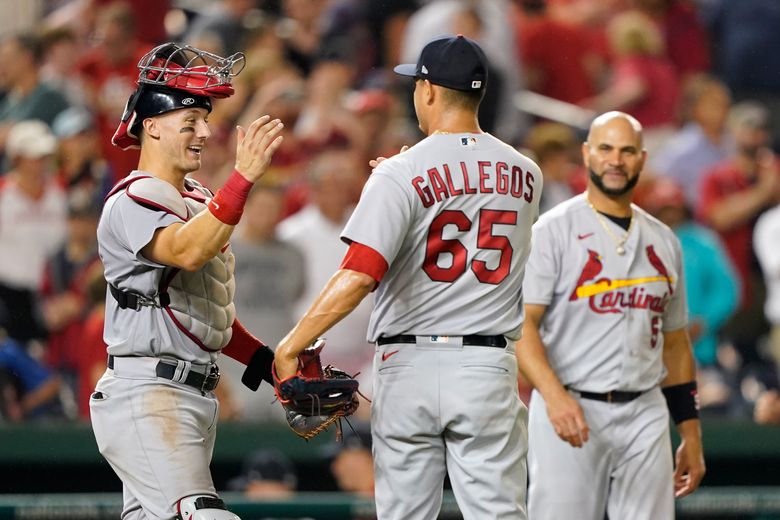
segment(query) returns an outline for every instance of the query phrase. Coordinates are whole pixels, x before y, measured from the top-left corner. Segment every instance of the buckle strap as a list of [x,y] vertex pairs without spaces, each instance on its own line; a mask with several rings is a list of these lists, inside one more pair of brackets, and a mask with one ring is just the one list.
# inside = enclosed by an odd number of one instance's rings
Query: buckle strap
[[[177,362],[171,361],[160,360],[155,367],[155,376],[180,383],[197,389],[204,393],[212,391],[217,387],[220,379],[220,373],[217,366],[213,365],[208,374],[202,374],[190,369],[192,363],[181,361]],[[107,364],[108,368],[113,370],[115,362],[115,356],[109,354]]]
[[586,399],[600,401],[610,403],[623,403],[632,401],[642,395],[646,391],[620,391],[616,390],[603,393],[599,393],[582,391],[566,386],[565,389],[578,393],[581,398]]
[[[462,344],[468,346],[481,346],[501,348],[506,348],[506,338],[502,335],[487,336],[477,335],[467,335],[462,337]],[[388,337],[380,337],[376,340],[378,345],[393,344],[416,344],[418,335],[396,335]],[[435,336],[422,336],[425,337],[437,337]]]
[[129,308],[138,311],[142,306],[146,306],[160,308],[167,307],[170,303],[170,295],[166,292],[159,292],[157,299],[151,298],[138,294],[122,290],[108,283],[109,290],[121,309]]

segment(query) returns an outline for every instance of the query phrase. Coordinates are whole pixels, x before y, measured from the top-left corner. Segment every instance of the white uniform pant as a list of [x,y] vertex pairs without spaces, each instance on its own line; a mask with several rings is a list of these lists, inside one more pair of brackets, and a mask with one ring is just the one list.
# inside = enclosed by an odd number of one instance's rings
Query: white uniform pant
[[214,445],[218,412],[218,403],[213,393],[204,395],[194,388],[148,376],[118,377],[108,369],[98,383],[90,401],[91,420],[100,453],[105,457],[123,483],[123,520],[160,519],[169,520],[175,518],[177,502],[183,497],[202,494],[217,496],[209,470]]
[[582,448],[575,448],[559,438],[549,421],[544,400],[538,392],[533,392],[530,406],[529,429],[529,517],[534,520],[555,520],[575,518],[579,520],[604,520],[605,511],[612,520],[665,520],[674,518],[673,465],[667,406],[661,390],[656,387],[628,403],[610,403],[578,398],[590,429],[589,439]]
[[519,399],[517,385],[517,369],[513,342],[505,349],[495,347],[422,344],[419,339],[417,344],[382,345],[377,347],[374,362],[374,397],[372,405],[372,426],[377,516],[379,520],[430,520],[436,518],[441,507],[445,472],[449,475],[455,497],[465,520],[526,519],[525,500],[526,496],[527,410]]

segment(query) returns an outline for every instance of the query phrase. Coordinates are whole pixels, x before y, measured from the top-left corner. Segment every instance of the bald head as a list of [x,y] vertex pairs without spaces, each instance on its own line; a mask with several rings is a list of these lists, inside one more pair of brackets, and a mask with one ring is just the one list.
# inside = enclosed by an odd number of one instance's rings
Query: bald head
[[646,153],[643,148],[642,137],[642,126],[635,118],[622,112],[612,111],[597,117],[591,125],[587,141],[582,148],[584,164],[590,172],[589,181],[594,187],[609,197],[626,197],[630,201],[630,194],[637,182],[646,158]]
[[643,129],[641,123],[634,117],[626,113],[618,111],[611,111],[603,114],[594,119],[590,127],[587,139],[588,142],[592,142],[594,135],[608,128],[620,128],[621,131],[627,131],[633,133],[638,140],[638,145],[641,150],[642,146],[642,133]]

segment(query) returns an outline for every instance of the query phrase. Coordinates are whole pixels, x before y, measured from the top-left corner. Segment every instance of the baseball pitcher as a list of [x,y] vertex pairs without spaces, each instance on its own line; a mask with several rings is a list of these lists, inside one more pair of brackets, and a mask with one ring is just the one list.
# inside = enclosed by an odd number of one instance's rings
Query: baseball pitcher
[[537,218],[543,178],[537,164],[479,128],[476,114],[488,79],[486,59],[478,44],[462,36],[437,38],[424,47],[417,63],[397,66],[396,72],[414,78],[414,104],[420,128],[427,137],[413,147],[389,159],[377,161],[356,209],[341,236],[350,245],[342,264],[299,323],[278,346],[274,368],[280,381],[295,377],[299,352],[355,307],[370,291],[377,290],[367,338],[376,344],[374,363],[374,398],[371,409],[377,518],[403,520],[436,518],[441,505],[443,482],[447,473],[465,519],[525,519],[526,465],[526,410],[518,396],[514,340],[518,339],[523,319],[521,283],[530,243],[531,226]]

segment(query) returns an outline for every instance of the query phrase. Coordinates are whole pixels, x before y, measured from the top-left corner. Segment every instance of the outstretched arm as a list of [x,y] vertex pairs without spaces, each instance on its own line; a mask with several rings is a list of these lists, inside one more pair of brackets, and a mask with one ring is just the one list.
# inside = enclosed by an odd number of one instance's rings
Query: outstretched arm
[[359,304],[374,288],[377,282],[373,277],[365,273],[346,269],[340,269],[333,275],[309,309],[296,325],[279,344],[275,352],[275,362],[276,372],[280,380],[294,376],[298,368],[298,355],[326,331],[354,310]]
[[525,321],[523,325],[523,334],[517,345],[516,353],[520,369],[533,386],[540,392],[546,402],[547,412],[554,429],[561,439],[576,447],[581,447],[588,439],[589,429],[582,410],[579,404],[568,392],[561,383],[549,363],[539,332],[539,326],[547,306],[528,304],[525,307]]
[[683,328],[673,331],[664,333],[664,345],[663,360],[667,370],[667,375],[662,384],[667,402],[681,438],[681,443],[676,452],[674,479],[675,496],[683,497],[698,489],[706,471],[701,437],[701,427],[696,404],[695,363],[687,330]]

